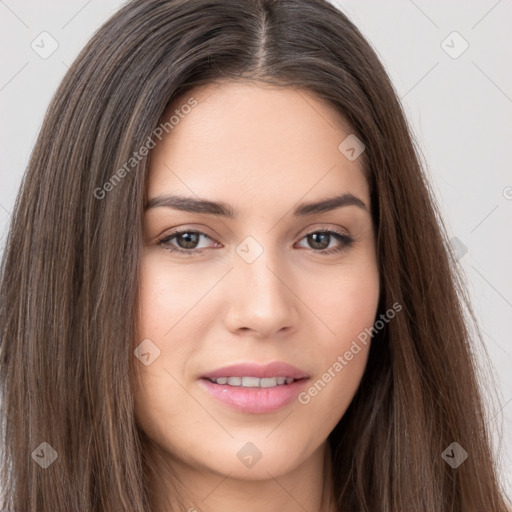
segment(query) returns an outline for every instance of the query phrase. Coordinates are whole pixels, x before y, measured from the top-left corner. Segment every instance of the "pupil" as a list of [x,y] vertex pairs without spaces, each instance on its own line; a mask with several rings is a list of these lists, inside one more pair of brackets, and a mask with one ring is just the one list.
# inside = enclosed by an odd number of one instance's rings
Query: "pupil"
[[198,242],[199,234],[197,233],[192,233],[188,232],[186,233],[182,233],[178,238],[178,242],[181,240],[185,240],[185,246],[181,243],[178,244],[183,248],[193,249]]
[[[329,243],[328,244],[330,235],[327,233],[316,233],[309,235],[310,239],[311,240],[309,240],[313,247],[317,249],[324,249],[328,247]],[[316,240],[320,237],[324,238],[323,242]],[[319,243],[320,247],[317,247]],[[311,242],[312,239],[312,244]]]

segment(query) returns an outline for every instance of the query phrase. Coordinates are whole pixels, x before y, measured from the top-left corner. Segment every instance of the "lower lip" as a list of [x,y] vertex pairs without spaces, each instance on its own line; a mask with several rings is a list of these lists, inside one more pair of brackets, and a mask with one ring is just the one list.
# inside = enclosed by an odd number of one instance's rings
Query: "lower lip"
[[204,388],[210,395],[234,409],[247,413],[270,413],[278,410],[284,407],[293,401],[304,387],[308,379],[304,378],[293,382],[289,384],[265,388],[250,388],[216,384],[207,379],[203,378],[199,380]]

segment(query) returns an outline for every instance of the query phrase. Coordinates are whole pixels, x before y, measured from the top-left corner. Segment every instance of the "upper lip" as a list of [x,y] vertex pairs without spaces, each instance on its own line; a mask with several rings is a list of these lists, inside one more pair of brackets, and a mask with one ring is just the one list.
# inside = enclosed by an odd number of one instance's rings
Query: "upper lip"
[[291,377],[297,380],[309,377],[308,373],[290,364],[282,362],[273,362],[268,364],[248,363],[241,363],[223,367],[204,374],[200,378],[216,379],[222,377],[238,377],[249,376],[261,378],[268,378],[280,376],[283,377]]

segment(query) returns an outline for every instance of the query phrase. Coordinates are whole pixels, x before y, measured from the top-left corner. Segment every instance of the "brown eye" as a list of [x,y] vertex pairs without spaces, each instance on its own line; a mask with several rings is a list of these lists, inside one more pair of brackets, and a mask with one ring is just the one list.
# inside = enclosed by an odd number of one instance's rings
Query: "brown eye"
[[[344,234],[329,230],[323,230],[321,231],[315,231],[307,234],[304,238],[307,242],[310,248],[321,254],[329,254],[341,251],[348,247],[348,246],[354,242],[353,238]],[[329,247],[333,239],[339,243],[333,247]]]
[[172,252],[191,253],[189,254],[200,253],[209,247],[197,248],[202,236],[203,237],[210,240],[210,237],[203,232],[191,230],[182,230],[170,234],[158,241],[158,245]]
[[195,249],[197,244],[199,243],[200,235],[196,232],[183,232],[174,236],[174,237],[178,243],[179,247],[183,249]]

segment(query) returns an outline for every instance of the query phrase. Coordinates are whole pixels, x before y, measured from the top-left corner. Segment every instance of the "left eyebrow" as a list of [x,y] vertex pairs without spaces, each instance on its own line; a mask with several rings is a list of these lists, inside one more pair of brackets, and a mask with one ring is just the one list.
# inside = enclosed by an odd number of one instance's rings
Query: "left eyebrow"
[[317,202],[303,203],[296,208],[294,212],[294,216],[307,216],[322,213],[346,206],[356,206],[368,212],[366,205],[361,199],[349,193],[345,193],[325,200],[322,200]]
[[[235,209],[229,204],[222,202],[217,202],[191,197],[170,194],[157,196],[150,199],[145,207],[145,211],[158,207],[166,207],[188,212],[215,215],[235,219],[238,215],[239,211]],[[346,193],[337,196],[316,202],[302,203],[294,210],[293,216],[308,216],[327,212],[341,207],[352,206],[356,206],[368,212],[366,204],[359,198],[350,193]]]

